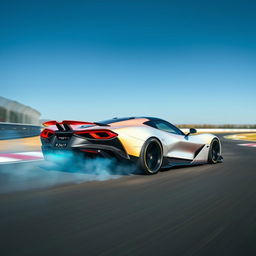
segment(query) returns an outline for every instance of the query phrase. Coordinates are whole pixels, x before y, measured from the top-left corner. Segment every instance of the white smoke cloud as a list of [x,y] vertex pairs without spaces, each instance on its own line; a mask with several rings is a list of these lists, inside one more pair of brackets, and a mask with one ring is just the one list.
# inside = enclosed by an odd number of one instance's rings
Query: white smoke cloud
[[119,178],[125,175],[130,175],[134,172],[136,168],[130,165],[118,164],[116,160],[106,158],[86,159],[76,156],[74,156],[67,152],[63,154],[53,154],[49,156],[51,161],[36,161],[28,163],[17,163],[0,165],[0,193],[6,193],[24,190],[46,188],[63,184],[77,184],[90,181],[102,181]]

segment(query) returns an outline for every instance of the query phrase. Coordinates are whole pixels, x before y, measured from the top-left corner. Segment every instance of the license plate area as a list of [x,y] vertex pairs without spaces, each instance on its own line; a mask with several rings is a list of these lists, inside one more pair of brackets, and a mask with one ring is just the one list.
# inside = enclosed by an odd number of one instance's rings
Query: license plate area
[[56,136],[58,141],[67,141],[72,137],[73,133],[71,132],[55,132]]
[[59,149],[63,149],[67,147],[70,140],[73,135],[73,132],[62,131],[58,131],[54,134],[56,134],[56,139],[54,143],[54,147]]
[[63,148],[66,148],[68,144],[67,142],[57,141],[59,142],[55,142],[55,147],[57,148],[61,148],[59,149]]

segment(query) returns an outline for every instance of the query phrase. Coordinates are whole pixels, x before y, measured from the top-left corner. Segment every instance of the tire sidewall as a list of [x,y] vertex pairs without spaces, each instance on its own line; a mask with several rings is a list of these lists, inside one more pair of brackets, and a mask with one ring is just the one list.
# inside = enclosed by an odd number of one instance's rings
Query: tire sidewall
[[[140,155],[138,162],[138,166],[140,170],[147,174],[151,174],[150,175],[158,173],[161,168],[163,160],[163,148],[161,142],[156,138],[152,137],[152,138],[147,139],[143,146],[142,147]],[[147,165],[146,160],[146,151],[148,147],[151,143],[156,143],[158,144],[161,151],[161,157],[159,167],[156,171],[151,171]]]
[[[214,160],[213,157],[212,151],[213,145],[214,142],[218,142],[218,143],[221,151],[221,146],[219,140],[216,138],[214,138],[211,142],[208,155],[208,163],[213,164],[214,164],[218,163],[218,159]],[[221,153],[220,151],[219,153]]]

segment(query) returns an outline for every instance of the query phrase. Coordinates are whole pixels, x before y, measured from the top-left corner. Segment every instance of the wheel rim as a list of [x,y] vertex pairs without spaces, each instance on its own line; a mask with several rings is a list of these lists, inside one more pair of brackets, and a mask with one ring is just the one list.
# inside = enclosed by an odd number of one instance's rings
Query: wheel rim
[[149,171],[153,173],[158,171],[161,166],[161,159],[162,151],[159,144],[156,142],[151,142],[148,146],[146,150],[145,157],[145,161],[147,166],[149,170]]
[[220,155],[220,146],[218,141],[214,141],[212,147],[212,159],[215,163],[217,161]]

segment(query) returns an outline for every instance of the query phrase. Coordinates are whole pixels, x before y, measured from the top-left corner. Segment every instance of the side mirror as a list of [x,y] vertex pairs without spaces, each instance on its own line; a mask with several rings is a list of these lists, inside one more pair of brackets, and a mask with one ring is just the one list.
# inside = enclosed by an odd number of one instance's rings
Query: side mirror
[[189,131],[185,136],[189,136],[191,134],[197,133],[197,130],[193,128],[190,128]]

